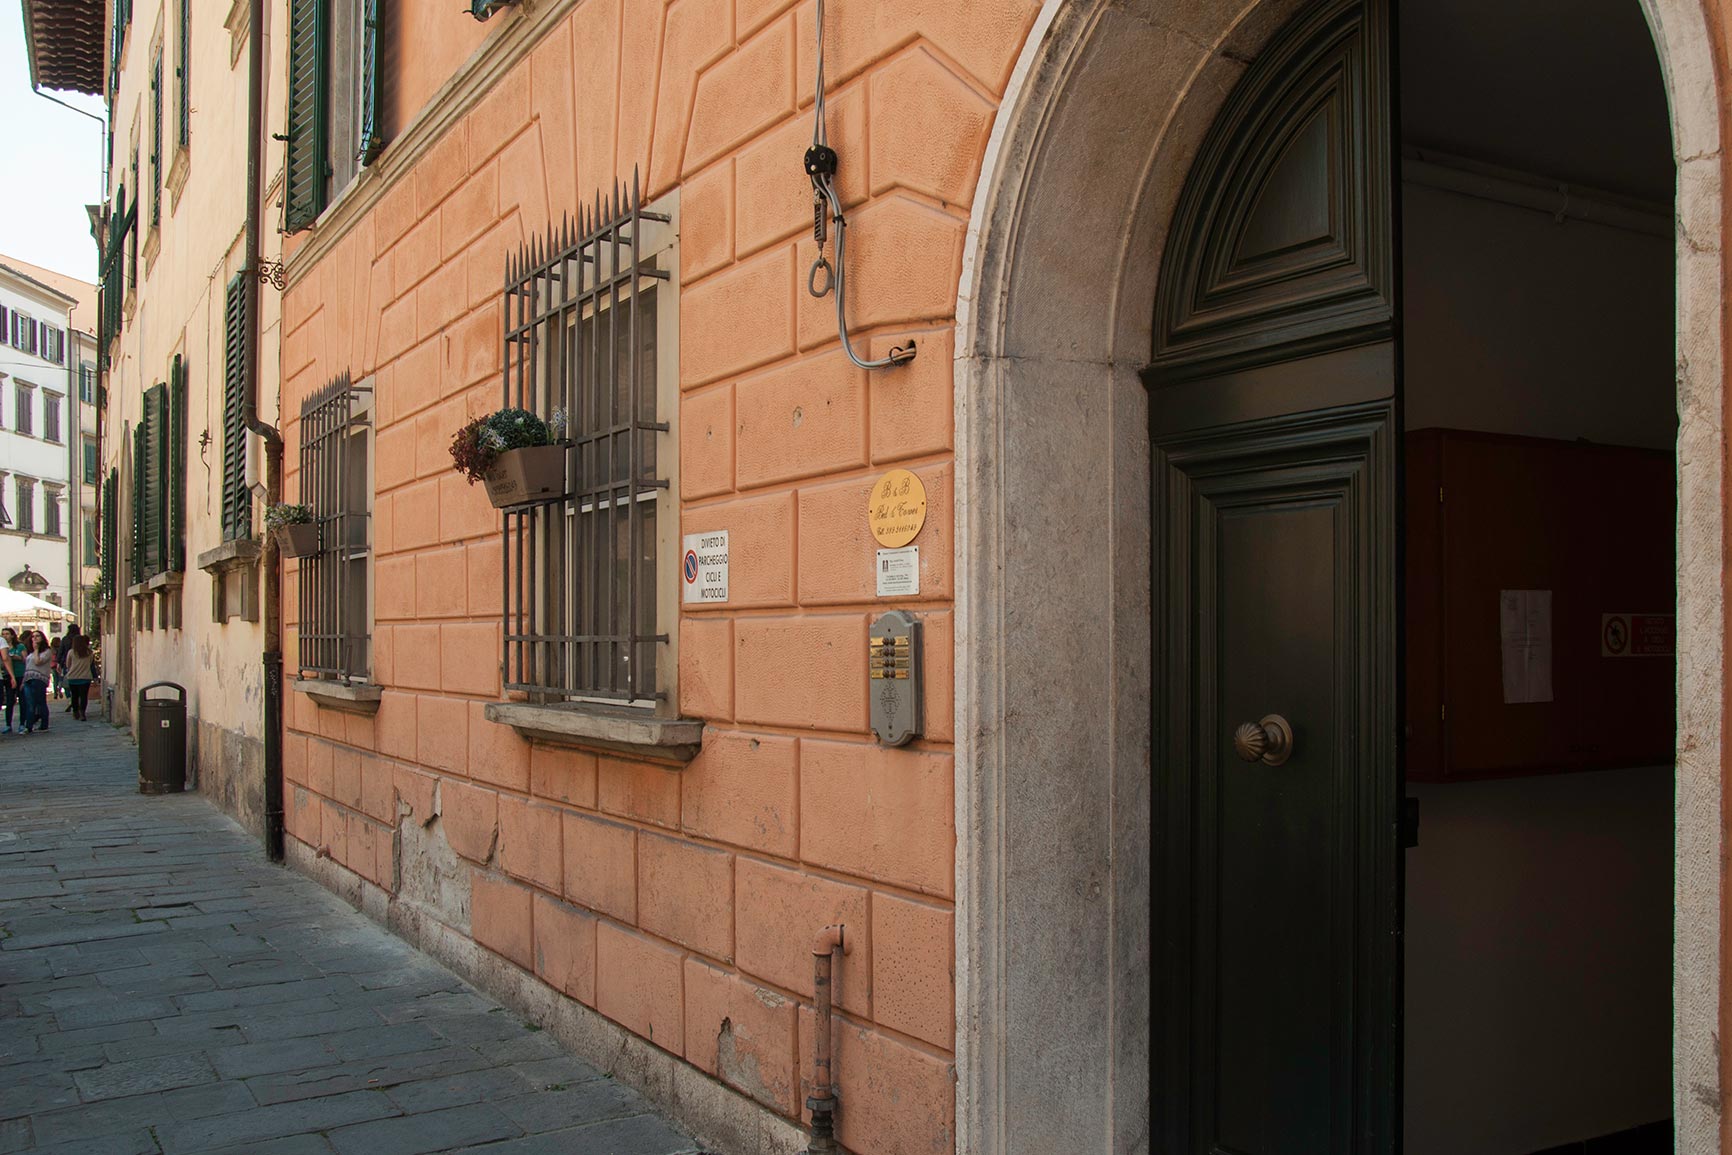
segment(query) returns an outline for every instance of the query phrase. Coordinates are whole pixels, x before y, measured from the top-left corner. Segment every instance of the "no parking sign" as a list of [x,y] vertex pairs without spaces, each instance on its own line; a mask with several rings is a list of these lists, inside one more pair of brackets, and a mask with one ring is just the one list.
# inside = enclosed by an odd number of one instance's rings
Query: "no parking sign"
[[684,603],[726,603],[729,595],[729,531],[723,530],[707,533],[685,535],[682,540],[682,559],[681,572]]

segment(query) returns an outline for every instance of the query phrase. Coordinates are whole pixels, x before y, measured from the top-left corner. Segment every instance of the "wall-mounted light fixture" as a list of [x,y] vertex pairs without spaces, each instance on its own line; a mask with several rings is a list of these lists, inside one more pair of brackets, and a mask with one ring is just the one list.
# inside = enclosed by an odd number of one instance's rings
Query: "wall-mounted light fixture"
[[500,8],[516,3],[516,0],[470,0],[469,7],[470,13],[477,21],[486,21]]

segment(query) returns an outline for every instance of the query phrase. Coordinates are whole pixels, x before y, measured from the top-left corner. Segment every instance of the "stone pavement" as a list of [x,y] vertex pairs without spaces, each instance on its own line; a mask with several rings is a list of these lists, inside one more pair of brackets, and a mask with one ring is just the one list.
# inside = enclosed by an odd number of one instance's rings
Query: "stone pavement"
[[634,1091],[604,1076],[312,882],[268,863],[256,842],[196,794],[147,798],[136,793],[136,754],[127,736],[97,720],[79,725],[57,709],[48,734],[0,737],[0,1150],[116,1155],[221,1151],[257,1155],[402,1155],[454,1151],[487,1155],[668,1155],[699,1150]]

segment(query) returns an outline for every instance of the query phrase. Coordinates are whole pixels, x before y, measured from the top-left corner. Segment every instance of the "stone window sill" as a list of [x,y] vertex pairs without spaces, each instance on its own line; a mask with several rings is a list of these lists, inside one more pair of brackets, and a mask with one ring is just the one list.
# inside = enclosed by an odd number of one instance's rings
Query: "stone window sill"
[[261,551],[261,543],[256,538],[242,538],[226,541],[217,547],[199,554],[197,560],[198,568],[209,573],[223,573],[233,569],[257,564]]
[[332,679],[294,679],[291,684],[294,690],[305,694],[321,707],[347,713],[369,715],[377,714],[383,689],[379,684],[346,682]]
[[165,178],[165,183],[170,196],[170,208],[171,214],[177,209],[190,172],[190,149],[184,145],[177,145]]
[[178,571],[163,571],[142,582],[129,587],[128,596],[139,597],[166,589],[178,589],[183,585],[184,575]]
[[680,766],[690,762],[701,750],[703,722],[692,719],[659,717],[635,711],[588,705],[545,705],[516,702],[487,703],[484,716],[491,721],[510,726],[525,738],[550,744]]

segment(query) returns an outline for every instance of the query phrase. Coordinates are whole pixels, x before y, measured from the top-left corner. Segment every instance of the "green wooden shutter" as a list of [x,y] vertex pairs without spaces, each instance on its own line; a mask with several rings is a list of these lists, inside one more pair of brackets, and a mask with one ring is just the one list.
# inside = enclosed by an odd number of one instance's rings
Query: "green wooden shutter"
[[327,152],[328,31],[327,0],[291,0],[289,19],[285,229],[291,233],[311,225],[322,209],[329,167]]
[[102,487],[98,515],[100,530],[100,586],[104,599],[111,599],[115,596],[118,505],[118,470],[111,470]]
[[178,81],[178,142],[181,147],[188,147],[190,143],[190,97],[189,93],[191,42],[191,0],[178,0],[179,18],[178,61],[177,73]]
[[148,481],[148,407],[143,420],[133,429],[133,464],[131,493],[132,503],[131,552],[130,578],[132,585],[144,581],[146,529],[146,507],[145,492]]
[[151,84],[152,112],[153,117],[150,162],[152,173],[152,195],[150,221],[153,226],[160,224],[163,180],[163,59],[159,49],[154,61]]
[[169,467],[169,439],[166,432],[169,422],[168,387],[160,382],[146,392],[144,400],[143,483],[140,487],[143,510],[143,574],[146,579],[164,571],[168,550],[168,524],[165,480]]
[[222,490],[222,532],[225,540],[250,537],[252,530],[252,502],[246,485],[245,366],[245,354],[248,337],[246,287],[246,275],[243,271],[230,280],[226,291],[223,473]]
[[182,573],[185,568],[186,524],[185,501],[187,485],[187,379],[182,357],[177,354],[172,362],[167,417],[167,456],[165,504],[165,519],[167,527],[164,555],[165,568]]
[[384,126],[382,96],[383,87],[379,75],[379,52],[380,24],[383,14],[384,0],[365,0],[363,7],[361,82],[361,128],[359,136],[359,160],[363,166],[372,163],[384,146]]

